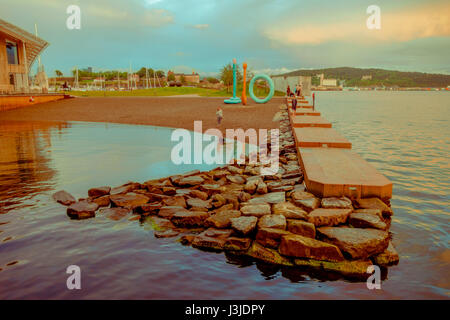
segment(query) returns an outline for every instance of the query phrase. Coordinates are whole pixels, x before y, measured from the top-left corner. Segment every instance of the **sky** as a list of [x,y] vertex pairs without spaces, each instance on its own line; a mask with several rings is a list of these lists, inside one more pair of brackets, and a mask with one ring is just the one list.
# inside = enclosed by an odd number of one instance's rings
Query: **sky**
[[[32,33],[37,23],[39,36],[51,44],[40,57],[48,74],[53,74],[57,68],[67,76],[74,67],[83,68],[91,66],[96,71],[116,69],[125,70],[131,66],[134,71],[143,66],[158,69],[189,73],[194,71],[203,76],[214,76],[235,57],[240,64],[245,61],[253,72],[278,74],[296,70],[347,66],[450,74],[450,2],[439,0],[420,1],[414,0],[307,0],[67,0],[0,0],[0,17]],[[81,11],[81,29],[69,30],[65,24],[70,15],[66,11],[69,5],[78,5]],[[380,29],[368,29],[366,22],[370,15],[366,10],[371,4],[380,7]]]

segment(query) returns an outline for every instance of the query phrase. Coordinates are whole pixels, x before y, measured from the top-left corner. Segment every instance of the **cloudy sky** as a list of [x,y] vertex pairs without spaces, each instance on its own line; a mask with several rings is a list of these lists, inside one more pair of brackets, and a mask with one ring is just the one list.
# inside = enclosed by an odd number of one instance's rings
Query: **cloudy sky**
[[[446,0],[417,1],[413,0],[338,0],[118,0],[0,0],[0,17],[30,32],[34,32],[34,23],[38,25],[39,36],[48,41],[50,45],[42,56],[42,61],[49,74],[58,68],[66,74],[76,65],[80,68],[91,66],[96,70],[127,69],[131,62],[133,69],[144,66],[166,70],[173,69],[179,72],[197,71],[202,75],[213,75],[225,64],[235,57],[241,62],[246,61],[252,70],[274,74],[305,68],[314,68],[348,66],[357,67],[373,67],[409,71],[450,73],[450,2]],[[67,7],[74,4],[81,8],[81,30],[70,30],[66,27]],[[378,5],[381,10],[381,30],[369,30],[365,23],[369,16],[366,12],[368,5]]]

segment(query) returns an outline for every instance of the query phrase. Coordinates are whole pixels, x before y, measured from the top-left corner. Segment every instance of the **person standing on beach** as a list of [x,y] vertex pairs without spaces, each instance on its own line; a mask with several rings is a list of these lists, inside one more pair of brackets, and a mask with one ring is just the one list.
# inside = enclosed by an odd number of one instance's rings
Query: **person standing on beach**
[[287,96],[289,97],[291,94],[291,90],[289,84],[287,87]]
[[222,107],[218,107],[216,113],[217,120],[217,124],[220,125],[223,118],[223,112],[221,108]]
[[292,110],[294,113],[295,115],[296,111],[297,105],[297,100],[294,93],[291,93],[292,101]]

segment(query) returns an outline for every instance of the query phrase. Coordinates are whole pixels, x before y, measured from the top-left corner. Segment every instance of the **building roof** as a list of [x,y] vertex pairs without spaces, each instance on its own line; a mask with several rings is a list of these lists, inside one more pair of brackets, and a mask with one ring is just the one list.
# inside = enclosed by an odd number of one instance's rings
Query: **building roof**
[[12,37],[25,43],[27,63],[27,70],[29,70],[34,62],[36,58],[40,53],[43,50],[50,44],[42,39],[14,25],[9,23],[4,20],[0,19],[0,32],[4,33]]

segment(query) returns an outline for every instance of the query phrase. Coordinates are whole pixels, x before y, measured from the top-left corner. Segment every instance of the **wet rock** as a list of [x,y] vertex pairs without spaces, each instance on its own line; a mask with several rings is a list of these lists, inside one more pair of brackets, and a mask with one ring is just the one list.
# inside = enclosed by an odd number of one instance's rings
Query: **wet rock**
[[190,176],[186,177],[183,177],[174,181],[174,183],[178,185],[179,186],[194,186],[202,184],[204,181],[204,179],[202,177],[198,176]]
[[93,217],[95,217],[95,212],[98,208],[98,205],[95,203],[90,203],[86,201],[81,201],[73,203],[67,208],[67,215],[72,219],[85,219]]
[[275,204],[274,204],[272,208],[272,212],[275,214],[281,214],[285,216],[286,218],[291,219],[301,219],[306,220],[307,218],[307,213],[302,209],[296,206],[290,202],[283,202]]
[[294,266],[293,261],[288,258],[281,256],[278,251],[270,248],[267,248],[258,243],[259,242],[254,241],[248,250],[247,255],[259,260],[265,261],[265,262],[273,264],[289,266]]
[[335,245],[354,259],[365,259],[373,255],[381,253],[388,247],[389,241],[389,237],[388,232],[375,229],[368,229],[341,227],[322,227],[317,229],[319,236],[325,241]]
[[341,252],[337,246],[324,242],[306,237],[298,235],[287,235],[282,237],[281,244],[280,242],[279,252],[283,255],[300,258],[307,258],[319,260],[334,261],[343,261],[344,258]]
[[150,223],[151,226],[153,230],[161,231],[175,228],[175,227],[171,221],[167,219],[158,217],[156,216],[151,216],[153,217],[148,217],[146,220],[146,222]]
[[110,199],[109,195],[104,195],[106,196],[102,196],[95,198],[91,199],[91,198],[87,201],[96,203],[99,207],[105,207],[110,205]]
[[208,193],[198,190],[190,190],[189,194],[191,197],[198,198],[202,200],[207,200],[208,198]]
[[226,179],[232,183],[240,184],[244,184],[246,181],[245,177],[240,175],[229,175],[225,177],[227,178]]
[[188,234],[189,235],[184,235],[178,239],[179,242],[184,245],[191,245],[192,241],[195,239],[196,235]]
[[265,215],[260,218],[258,224],[258,228],[275,228],[285,230],[286,228],[286,219],[284,215],[278,214],[267,214],[269,215]]
[[220,185],[218,184],[203,184],[199,186],[199,190],[206,192],[208,195],[209,196],[210,196],[217,193],[221,193],[222,191],[222,189]]
[[124,218],[126,218],[130,216],[131,212],[129,209],[118,207],[115,207],[111,208],[103,208],[98,211],[98,214],[104,216],[109,219],[116,221],[118,221]]
[[220,194],[216,194],[214,195],[213,195],[211,199],[212,199],[212,205],[216,208],[218,208],[226,204],[227,202],[227,200]]
[[243,191],[238,194],[238,200],[241,202],[246,202],[250,200],[251,199],[251,195],[249,193],[245,192],[244,193]]
[[176,196],[168,198],[167,198],[162,201],[165,206],[179,206],[185,208],[187,207],[187,204],[185,198],[182,196]]
[[308,221],[312,223],[317,227],[322,226],[333,226],[346,223],[347,219],[349,215],[352,211],[352,209],[329,209],[319,208],[310,212],[308,216]]
[[231,226],[231,218],[241,217],[241,212],[237,210],[227,210],[229,211],[225,211],[219,212],[213,215],[206,219],[205,224],[205,226],[214,227],[219,229],[228,228]]
[[374,214],[370,214],[358,212],[354,212],[349,215],[349,217],[348,221],[351,226],[358,228],[372,228],[376,229],[385,230],[389,227],[388,226],[378,215]]
[[218,230],[211,228],[209,228],[194,238],[192,242],[192,246],[197,248],[217,250],[223,250],[226,240],[230,235],[232,231],[230,230]]
[[231,227],[239,233],[243,235],[247,235],[251,233],[256,227],[258,219],[256,217],[252,216],[240,216],[242,217],[232,218],[230,219],[231,223]]
[[351,200],[346,197],[339,197],[341,198],[334,197],[331,197],[327,198],[323,198],[321,201],[321,207],[324,208],[330,208],[349,209],[353,209],[352,202]]
[[109,195],[110,191],[111,191],[111,187],[107,186],[101,186],[103,187],[92,188],[88,190],[88,196],[93,198],[97,198],[102,196]]
[[120,207],[132,208],[132,209],[138,206],[146,203],[149,202],[149,198],[146,196],[140,194],[132,193],[129,193],[125,194],[110,195],[110,200],[113,206]]
[[373,257],[372,258],[374,264],[381,266],[388,266],[396,264],[399,262],[399,256],[391,241],[389,241],[389,244],[385,251]]
[[134,207],[134,212],[138,214],[143,215],[156,214],[162,206],[162,204],[158,202],[154,202],[156,203],[148,203],[138,206],[135,209]]
[[140,184],[135,182],[129,182],[125,184],[111,189],[110,191],[110,195],[116,195],[126,193],[128,193],[136,189],[138,189],[140,188]]
[[370,214],[378,216],[379,218],[383,218],[383,217],[382,213],[380,209],[357,209],[353,211],[355,212],[353,213],[357,213]]
[[358,208],[363,209],[377,209],[381,210],[382,214],[386,216],[392,216],[393,212],[390,207],[389,207],[382,201],[378,198],[366,198],[362,199],[358,199],[354,201],[356,202]]
[[287,230],[292,233],[300,235],[306,237],[313,238],[314,240],[316,233],[314,224],[309,222],[303,221],[301,220],[287,219]]
[[372,263],[368,260],[355,260],[351,261],[347,260],[336,262],[313,260],[315,259],[294,259],[295,266],[309,267],[317,270],[321,270],[329,272],[336,272],[345,276],[354,277],[368,277],[367,269]]
[[244,251],[248,250],[252,242],[252,239],[248,238],[232,237],[230,237],[226,239],[223,249],[227,250],[236,251]]
[[172,196],[176,194],[176,188],[172,187],[164,187],[160,190],[162,191],[164,195]]
[[258,183],[256,191],[259,194],[266,194],[268,193],[268,189],[266,184],[263,182],[259,182],[261,183]]
[[191,207],[202,208],[208,209],[212,208],[211,201],[207,201],[196,198],[191,198],[186,200],[187,204]]
[[52,196],[55,201],[61,204],[68,206],[76,202],[76,200],[72,195],[67,192],[63,190],[62,190],[53,194]]
[[175,212],[171,219],[172,223],[176,225],[176,226],[189,227],[198,227],[203,226],[205,220],[209,217],[209,213],[208,212],[198,211],[179,211]]
[[257,242],[266,247],[268,247],[276,249],[278,248],[281,241],[281,237],[285,235],[289,235],[291,233],[285,230],[274,228],[259,228],[255,238]]
[[158,214],[160,217],[167,218],[171,218],[175,213],[180,212],[187,212],[188,210],[182,207],[178,206],[162,206],[159,210]]
[[273,204],[283,202],[285,202],[285,193],[283,192],[273,192],[265,194],[265,195],[253,198],[248,201],[249,204],[257,204],[266,203]]
[[246,204],[242,206],[240,210],[243,216],[251,216],[260,217],[269,214],[271,214],[271,208],[269,204],[265,203],[266,204]]
[[320,203],[319,199],[315,198],[309,198],[307,199],[297,200],[293,200],[295,204],[303,209],[308,213],[318,208],[320,204]]
[[177,235],[180,233],[172,229],[167,229],[165,230],[157,230],[154,232],[154,236],[157,238],[166,238],[179,236]]

